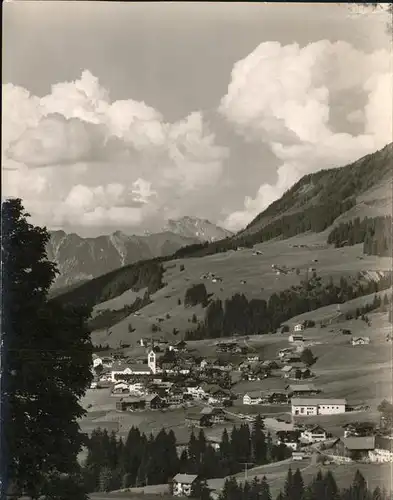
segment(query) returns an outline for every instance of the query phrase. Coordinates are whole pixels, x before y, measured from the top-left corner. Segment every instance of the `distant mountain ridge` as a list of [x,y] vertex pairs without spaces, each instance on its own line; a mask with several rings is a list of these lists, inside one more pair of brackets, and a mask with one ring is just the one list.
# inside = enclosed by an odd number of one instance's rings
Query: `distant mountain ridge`
[[60,272],[54,284],[54,288],[65,287],[89,280],[121,267],[143,260],[170,255],[182,247],[200,242],[217,240],[232,234],[206,220],[202,220],[194,217],[183,217],[182,219],[168,221],[167,225],[162,232],[142,235],[127,235],[121,231],[117,231],[109,235],[105,235],[92,238],[84,238],[74,233],[68,234],[61,230],[50,232],[50,240],[47,246],[47,252],[48,258],[56,263]]
[[196,237],[202,241],[207,241],[211,242],[219,240],[232,236],[233,233],[216,225],[205,219],[201,219],[194,217],[186,216],[175,220],[169,219],[163,229],[185,237]]

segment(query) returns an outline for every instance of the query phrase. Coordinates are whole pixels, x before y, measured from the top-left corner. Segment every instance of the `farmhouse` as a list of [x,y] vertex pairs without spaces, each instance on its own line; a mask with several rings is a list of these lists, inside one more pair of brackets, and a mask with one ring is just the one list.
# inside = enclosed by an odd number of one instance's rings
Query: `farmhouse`
[[147,395],[144,399],[146,404],[146,408],[149,409],[158,409],[163,407],[164,405],[164,401],[156,394],[149,394],[151,395]]
[[201,416],[204,416],[208,418],[211,424],[220,424],[224,423],[226,419],[224,411],[220,408],[206,407],[201,410]]
[[284,391],[272,391],[268,393],[267,393],[265,397],[268,403],[273,404],[287,404],[288,402],[288,394]]
[[121,411],[133,411],[139,409],[144,409],[145,407],[145,402],[143,399],[134,397],[125,397],[116,402],[116,410]]
[[368,337],[362,337],[354,338],[354,336],[351,340],[351,344],[354,346],[359,345],[368,345],[370,342],[370,338]]
[[243,396],[243,404],[246,405],[250,405],[261,404],[262,400],[261,393],[261,391],[250,391]]
[[298,431],[277,431],[276,435],[277,439],[277,443],[278,445],[283,444],[288,447],[295,451],[299,448],[299,444],[300,432]]
[[345,413],[346,409],[346,399],[330,399],[308,398],[292,398],[291,402],[292,408],[292,415],[299,416],[329,415],[343,413]]
[[173,496],[191,496],[194,487],[196,487],[199,481],[198,475],[182,474],[179,473],[174,477],[172,482],[173,486]]
[[304,325],[301,323],[294,325],[294,332],[300,332],[304,330]]
[[291,335],[290,335],[288,339],[289,342],[292,343],[303,343],[304,341],[304,336],[301,334],[295,333]]
[[301,384],[297,385],[290,385],[285,388],[288,390],[289,397],[299,397],[316,395],[321,392],[320,391],[314,384]]
[[113,386],[112,393],[117,394],[128,393],[130,392],[129,385],[125,382],[118,382]]
[[309,443],[313,443],[326,441],[327,437],[327,433],[326,432],[321,426],[317,425],[315,426],[311,426],[303,431],[302,430],[301,435],[300,437],[303,442]]
[[333,445],[330,451],[331,451],[333,455],[343,458],[349,461],[356,460],[354,461],[369,459],[369,452],[375,449],[375,436],[368,436],[366,437],[355,437],[341,438],[336,441]]

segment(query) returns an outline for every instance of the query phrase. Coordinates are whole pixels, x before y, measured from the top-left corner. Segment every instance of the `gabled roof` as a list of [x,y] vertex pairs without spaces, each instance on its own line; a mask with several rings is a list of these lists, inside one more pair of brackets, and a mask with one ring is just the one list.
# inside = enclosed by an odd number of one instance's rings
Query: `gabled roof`
[[159,397],[159,395],[155,393],[154,394],[150,394],[146,396],[144,397],[146,398],[144,398],[146,402],[150,402],[154,400],[157,397]]
[[132,371],[131,365],[125,364],[127,363],[116,361],[118,362],[114,362],[112,366],[112,371],[123,371],[127,368],[131,369]]
[[184,474],[179,473],[172,479],[175,481],[179,483],[192,484],[198,477],[198,475]]
[[309,392],[316,391],[318,390],[314,384],[301,384],[297,385],[293,384],[295,385],[289,385],[289,390],[293,392]]
[[345,447],[349,450],[371,450],[375,448],[375,437],[373,436],[368,436],[366,437],[352,437],[342,438]]
[[249,391],[246,393],[245,393],[243,397],[245,396],[249,396],[251,398],[261,398],[261,391],[256,391],[256,390],[254,391]]
[[289,365],[285,365],[281,370],[281,371],[286,372],[290,372],[293,368],[293,367]]

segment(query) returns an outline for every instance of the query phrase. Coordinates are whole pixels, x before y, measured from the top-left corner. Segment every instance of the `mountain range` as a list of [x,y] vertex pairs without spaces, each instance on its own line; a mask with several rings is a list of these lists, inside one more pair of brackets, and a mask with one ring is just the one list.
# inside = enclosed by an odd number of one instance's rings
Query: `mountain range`
[[84,238],[74,233],[68,234],[61,230],[50,232],[50,240],[47,245],[47,254],[49,259],[57,264],[59,274],[52,288],[66,287],[80,283],[104,274],[121,267],[143,260],[171,255],[182,247],[200,242],[210,242],[223,239],[232,235],[230,232],[215,225],[207,220],[188,216],[175,220],[169,220],[161,232],[143,235],[128,235],[120,231],[114,233],[93,238]]

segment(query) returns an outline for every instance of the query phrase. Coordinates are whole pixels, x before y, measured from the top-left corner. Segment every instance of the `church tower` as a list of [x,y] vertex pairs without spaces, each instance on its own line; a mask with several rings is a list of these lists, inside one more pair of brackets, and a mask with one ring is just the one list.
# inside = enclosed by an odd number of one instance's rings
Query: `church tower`
[[156,355],[153,350],[152,350],[148,352],[148,365],[151,370],[153,374],[156,374],[157,369],[156,364]]

